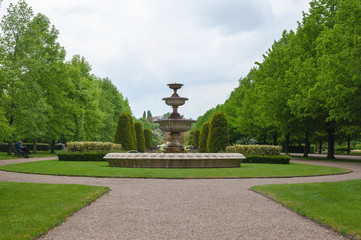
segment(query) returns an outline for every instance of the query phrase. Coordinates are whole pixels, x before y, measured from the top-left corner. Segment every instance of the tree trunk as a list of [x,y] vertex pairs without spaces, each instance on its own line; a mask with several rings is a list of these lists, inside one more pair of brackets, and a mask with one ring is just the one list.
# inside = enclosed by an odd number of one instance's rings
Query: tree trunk
[[11,142],[8,143],[7,155],[10,156],[12,155],[13,147]]
[[37,140],[36,136],[33,140],[33,154],[36,154],[37,152]]
[[350,152],[351,148],[350,150],[351,146],[351,137],[347,137],[347,145],[348,143],[347,151],[347,155],[350,155]]
[[290,134],[288,133],[285,138],[285,153],[288,154],[289,152],[289,148],[290,138]]
[[322,144],[323,144],[322,140],[320,141],[319,142],[319,154],[322,154]]
[[335,131],[335,128],[329,128],[328,130],[327,128],[328,136],[328,149],[327,158],[330,159],[335,159],[334,155],[335,139],[334,135]]
[[310,150],[310,146],[309,137],[308,133],[306,133],[305,138],[305,145],[304,150],[303,157],[308,157],[309,152]]
[[273,145],[276,146],[278,145],[277,140],[277,135],[275,135],[277,134],[273,135]]
[[55,140],[54,138],[51,142],[51,153],[55,153]]
[[264,135],[263,140],[263,144],[266,144],[267,139],[267,135]]

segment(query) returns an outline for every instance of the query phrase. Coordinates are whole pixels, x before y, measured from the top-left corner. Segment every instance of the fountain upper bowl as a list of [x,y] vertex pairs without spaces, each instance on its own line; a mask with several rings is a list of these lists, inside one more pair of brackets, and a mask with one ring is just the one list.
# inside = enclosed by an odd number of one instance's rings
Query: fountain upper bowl
[[168,97],[161,99],[164,100],[167,105],[172,106],[181,106],[185,104],[185,101],[189,100],[187,99],[189,98],[179,97]]
[[156,120],[155,123],[158,123],[161,130],[167,132],[185,132],[190,130],[191,129],[191,125],[196,122],[195,120],[187,119],[163,119],[161,120]]

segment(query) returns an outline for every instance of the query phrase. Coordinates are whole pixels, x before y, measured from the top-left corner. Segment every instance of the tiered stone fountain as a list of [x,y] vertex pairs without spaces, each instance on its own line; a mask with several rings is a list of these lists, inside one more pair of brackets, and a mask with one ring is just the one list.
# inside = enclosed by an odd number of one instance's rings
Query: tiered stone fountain
[[166,132],[170,132],[172,139],[165,152],[166,153],[109,153],[104,157],[108,162],[110,167],[153,168],[219,168],[240,167],[241,161],[246,158],[242,154],[234,153],[186,153],[183,147],[180,143],[179,138],[182,132],[190,131],[191,125],[196,121],[189,119],[184,119],[178,112],[178,107],[183,105],[189,99],[179,96],[176,91],[184,85],[177,83],[167,84],[174,92],[171,97],[163,98],[166,104],[172,107],[173,111],[169,118],[156,121],[154,121],[160,125],[160,129]]
[[173,108],[173,112],[171,114],[168,119],[164,119],[155,121],[155,123],[159,123],[159,127],[162,131],[166,132],[170,132],[171,138],[171,142],[166,149],[165,153],[186,153],[182,145],[180,144],[179,137],[181,134],[181,132],[185,132],[190,130],[192,124],[196,122],[196,121],[189,119],[184,119],[178,112],[178,107],[184,105],[188,98],[181,97],[177,94],[177,90],[181,88],[184,84],[175,83],[171,83],[173,84],[168,84],[169,88],[173,89],[174,92],[171,97],[167,97],[162,99],[165,103]]

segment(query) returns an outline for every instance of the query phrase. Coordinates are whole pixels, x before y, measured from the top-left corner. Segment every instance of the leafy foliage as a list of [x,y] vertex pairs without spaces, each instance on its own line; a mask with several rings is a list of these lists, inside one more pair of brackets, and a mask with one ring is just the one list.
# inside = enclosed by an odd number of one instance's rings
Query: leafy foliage
[[309,154],[311,141],[320,146],[324,140],[328,142],[328,158],[333,158],[335,141],[345,139],[349,142],[353,139],[360,139],[361,99],[361,72],[360,68],[361,42],[361,2],[354,0],[312,0],[308,14],[304,13],[296,31],[284,31],[280,39],[274,42],[264,55],[262,61],[256,63],[256,67],[251,69],[247,75],[239,80],[239,85],[223,104],[209,110],[197,119],[197,123],[193,125],[192,130],[200,129],[205,121],[209,121],[214,112],[223,112],[227,117],[230,142],[234,143],[244,138],[255,139],[257,143],[278,145],[279,140],[283,142],[283,150],[287,153],[291,142],[298,143],[304,142],[305,148],[304,155]]
[[75,140],[80,141],[88,140],[95,141],[112,141],[119,113],[131,111],[127,101],[108,78],[102,79],[91,74],[91,66],[83,57],[76,55],[69,61],[65,63],[65,49],[58,43],[59,31],[51,24],[49,19],[43,14],[34,14],[32,8],[27,5],[25,1],[21,0],[17,5],[10,4],[6,14],[2,18],[0,25],[0,126],[0,141],[14,142],[22,138],[28,139],[39,138],[48,141],[58,139],[69,141]]

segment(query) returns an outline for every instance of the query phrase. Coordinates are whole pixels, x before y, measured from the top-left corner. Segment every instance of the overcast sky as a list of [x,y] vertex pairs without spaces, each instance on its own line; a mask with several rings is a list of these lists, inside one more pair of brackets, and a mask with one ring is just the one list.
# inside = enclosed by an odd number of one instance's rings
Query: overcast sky
[[[172,110],[160,99],[170,96],[172,92],[166,85],[169,83],[177,82],[185,84],[179,92],[180,96],[189,98],[185,105],[179,108],[179,112],[187,118],[195,119],[211,108],[223,103],[238,84],[238,79],[245,76],[254,65],[254,61],[262,61],[262,56],[273,43],[281,37],[283,30],[297,29],[297,21],[302,21],[302,12],[308,10],[310,0],[101,0],[26,0],[36,13],[44,13],[60,32],[59,41],[67,52],[67,60],[75,54],[83,55],[92,66],[92,73],[100,77],[109,77],[123,95],[128,98],[134,115],[139,119],[145,111],[150,110],[154,116],[163,114]],[[1,17],[10,2],[14,3],[18,1],[4,0],[0,10]]]

